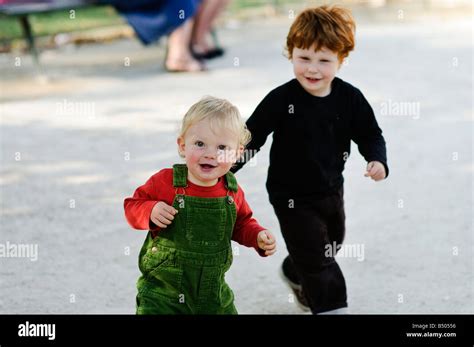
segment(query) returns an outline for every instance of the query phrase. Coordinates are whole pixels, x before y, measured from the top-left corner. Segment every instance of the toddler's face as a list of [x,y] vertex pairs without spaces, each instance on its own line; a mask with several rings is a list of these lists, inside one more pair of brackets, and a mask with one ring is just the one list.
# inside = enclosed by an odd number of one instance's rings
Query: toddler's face
[[331,51],[323,47],[323,48],[315,52],[315,47],[314,45],[307,49],[294,48],[292,54],[292,60],[295,77],[307,92],[315,96],[323,97],[328,95],[331,91],[331,84],[340,66],[337,53]]
[[209,121],[205,119],[190,126],[183,137],[178,138],[179,152],[184,156],[188,170],[188,178],[192,183],[203,186],[213,186],[218,182],[218,178],[226,174],[242,153],[243,147],[239,145],[239,139],[237,134],[231,130],[223,128],[215,129],[211,129]]

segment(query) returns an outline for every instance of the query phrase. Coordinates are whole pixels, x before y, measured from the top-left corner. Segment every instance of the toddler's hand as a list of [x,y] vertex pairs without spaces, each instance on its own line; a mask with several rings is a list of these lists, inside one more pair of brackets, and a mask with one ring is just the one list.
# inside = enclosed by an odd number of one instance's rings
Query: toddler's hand
[[265,255],[269,256],[274,254],[276,251],[276,241],[274,237],[270,231],[268,230],[263,230],[258,233],[257,237],[258,247],[263,250],[265,250]]
[[363,175],[366,177],[370,177],[375,181],[379,181],[385,178],[386,177],[386,173],[385,168],[383,164],[377,161],[373,161],[368,163],[366,173]]
[[169,205],[162,201],[155,204],[153,208],[150,216],[150,220],[156,225],[161,228],[165,228],[173,222],[174,216],[178,211],[173,207]]

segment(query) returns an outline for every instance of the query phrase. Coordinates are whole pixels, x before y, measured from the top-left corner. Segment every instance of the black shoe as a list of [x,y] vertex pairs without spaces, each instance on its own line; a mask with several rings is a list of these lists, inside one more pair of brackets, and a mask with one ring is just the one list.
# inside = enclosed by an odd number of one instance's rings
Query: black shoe
[[224,50],[221,48],[217,47],[217,48],[212,49],[204,53],[199,53],[192,51],[192,54],[195,59],[200,60],[208,59],[213,59],[221,56],[224,54]]
[[281,277],[284,281],[292,290],[297,300],[297,302],[299,306],[302,310],[306,312],[310,311],[310,308],[304,292],[302,288],[301,284],[300,284],[289,278],[289,276],[285,274],[284,263],[280,268],[280,275]]

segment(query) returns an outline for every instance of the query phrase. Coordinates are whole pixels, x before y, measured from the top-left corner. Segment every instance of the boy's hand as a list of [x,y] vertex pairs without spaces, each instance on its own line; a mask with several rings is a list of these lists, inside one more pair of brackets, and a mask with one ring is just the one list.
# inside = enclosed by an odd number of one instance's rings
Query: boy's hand
[[377,161],[371,161],[373,162],[369,162],[367,166],[367,170],[364,176],[366,177],[370,177],[375,181],[379,181],[385,178],[386,177],[386,173],[385,168],[383,164]]
[[173,207],[169,205],[162,201],[155,204],[153,208],[150,216],[150,220],[156,225],[161,228],[165,228],[173,222],[174,216],[178,211]]
[[274,237],[270,231],[268,230],[263,230],[258,233],[257,237],[258,247],[263,250],[265,250],[265,255],[269,256],[274,254],[276,251],[276,241]]

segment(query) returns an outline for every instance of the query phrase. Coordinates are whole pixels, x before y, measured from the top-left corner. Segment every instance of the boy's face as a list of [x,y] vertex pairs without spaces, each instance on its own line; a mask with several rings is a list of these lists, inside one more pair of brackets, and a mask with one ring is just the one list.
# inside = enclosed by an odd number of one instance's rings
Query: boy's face
[[331,84],[340,66],[338,54],[323,47],[323,48],[315,52],[315,47],[314,45],[307,49],[294,48],[292,54],[292,60],[295,77],[307,92],[315,96],[321,97],[329,95],[331,91]]
[[177,139],[180,154],[184,156],[188,170],[188,178],[192,183],[203,186],[212,186],[218,183],[218,178],[226,174],[240,156],[243,150],[243,146],[239,146],[239,138],[233,131],[223,128],[218,128],[215,133],[211,128],[209,121],[205,119],[190,126],[183,137]]

